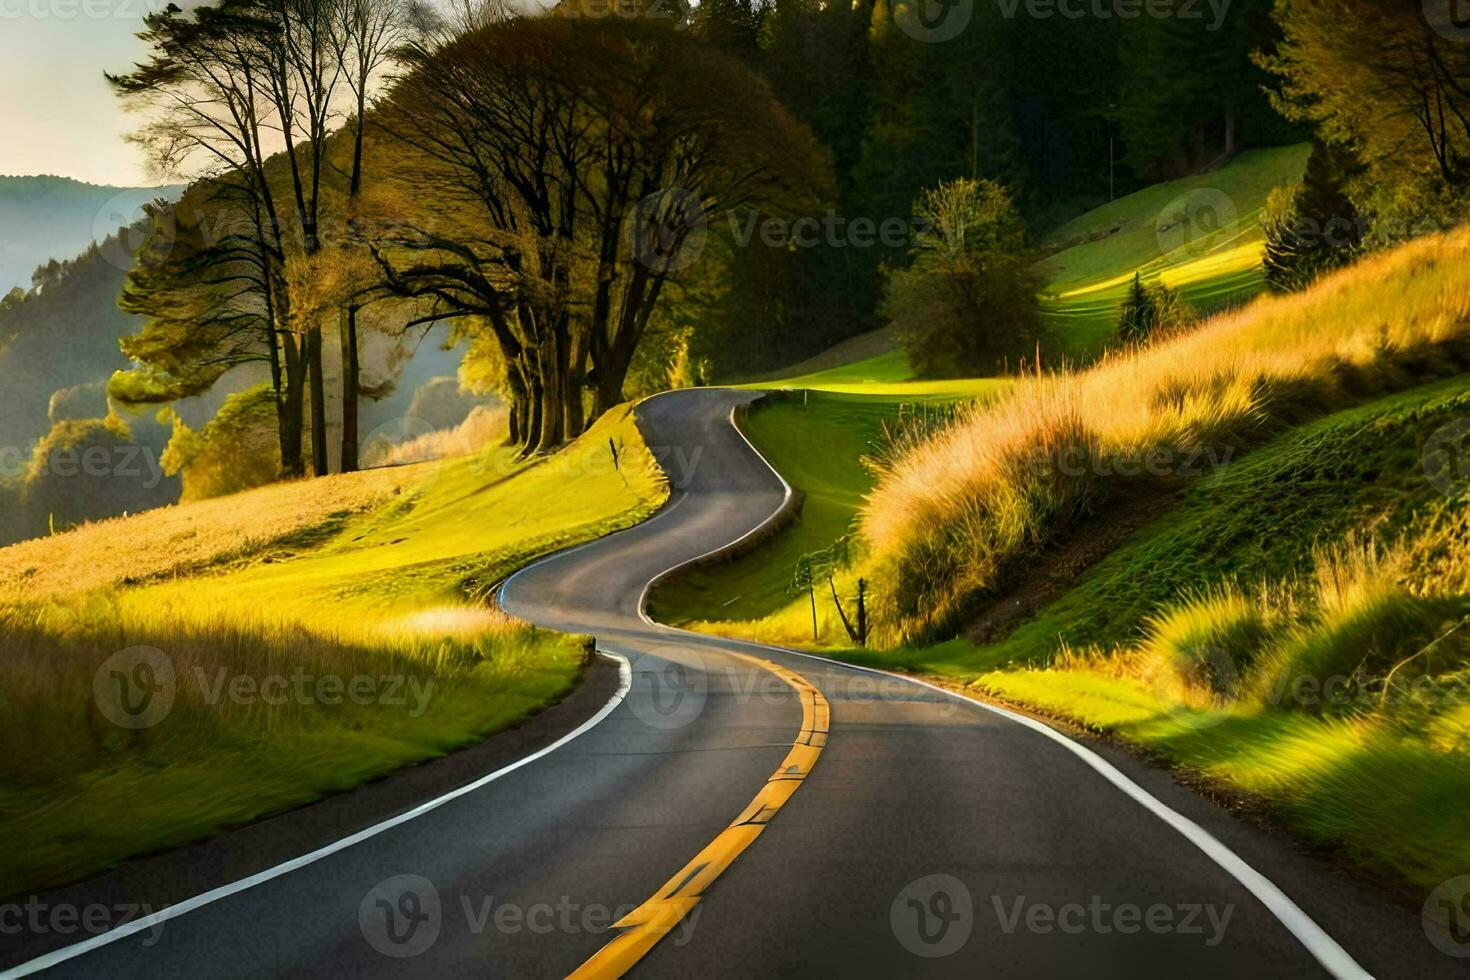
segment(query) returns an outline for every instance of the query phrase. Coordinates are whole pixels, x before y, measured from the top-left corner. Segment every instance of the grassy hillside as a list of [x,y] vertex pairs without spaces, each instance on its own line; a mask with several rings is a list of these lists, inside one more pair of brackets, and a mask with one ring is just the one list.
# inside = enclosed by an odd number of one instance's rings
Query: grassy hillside
[[1144,351],[1111,357],[1085,372],[1059,374],[1015,384],[1007,396],[920,444],[886,471],[864,509],[863,533],[872,550],[874,574],[889,584],[889,627],[904,637],[929,636],[954,628],[972,611],[974,599],[1004,589],[1035,550],[1056,542],[1089,513],[1116,500],[1170,487],[1190,460],[1239,456],[1287,425],[1434,377],[1455,373],[1470,363],[1470,281],[1459,258],[1470,239],[1470,231],[1458,229],[1370,258],[1299,295],[1267,298]]
[[[743,561],[672,583],[658,595],[659,614],[701,629],[811,647],[862,663],[925,673],[1046,712],[1137,745],[1209,784],[1248,797],[1306,837],[1388,878],[1428,888],[1462,871],[1470,859],[1470,818],[1460,803],[1470,784],[1470,511],[1462,454],[1470,391],[1470,279],[1457,259],[1470,240],[1465,230],[1423,239],[1339,273],[1301,296],[1265,299],[1139,354],[1114,357],[1087,371],[1021,380],[948,426],[910,426],[878,479],[854,462],[857,441],[872,454],[898,409],[883,396],[793,395],[750,417],[747,433],[796,487],[813,493],[814,517]],[[819,639],[812,642],[809,599],[788,589],[793,558],[845,530],[856,505],[863,534],[855,563],[836,572],[835,587],[850,601],[858,574],[893,602],[871,608],[889,647],[851,650],[824,582],[818,597]],[[904,615],[922,637],[963,636],[898,644]]]
[[[1098,354],[1114,335],[1118,309],[1136,272],[1179,289],[1185,300],[1203,315],[1250,301],[1263,289],[1261,214],[1271,189],[1296,183],[1302,176],[1311,147],[1297,145],[1244,152],[1215,171],[1152,186],[1086,213],[1052,232],[1040,246],[1043,256],[1036,266],[1042,285],[1043,321],[1051,334],[1055,353],[1069,359],[1088,359]],[[906,357],[880,330],[854,338],[779,374],[759,379],[754,385],[889,396],[937,397],[974,393],[974,386],[917,382]]]
[[1311,148],[1300,145],[1245,152],[1215,171],[1150,187],[1087,213],[1052,232],[1042,249],[1051,253],[1037,267],[1044,281],[1044,318],[1064,352],[1079,355],[1093,353],[1112,336],[1119,305],[1135,272],[1159,277],[1204,314],[1252,299],[1264,286],[1259,263],[1264,240],[1259,218],[1271,189],[1299,181]]
[[[490,587],[539,554],[639,522],[666,499],[666,487],[626,408],[612,412],[562,453],[526,465],[499,449],[446,461],[264,488],[237,496],[155,511],[0,550],[0,714],[0,829],[8,843],[0,869],[0,896],[78,878],[131,855],[186,843],[447,752],[511,725],[568,693],[586,658],[583,642],[514,623],[487,606]],[[119,678],[169,679],[171,712],[138,728],[119,718],[110,684]],[[354,682],[366,686],[366,701],[342,697]],[[318,678],[337,685],[336,700],[319,695]],[[621,447],[621,469],[612,466],[609,439]],[[297,675],[308,679],[305,695],[292,686]]]

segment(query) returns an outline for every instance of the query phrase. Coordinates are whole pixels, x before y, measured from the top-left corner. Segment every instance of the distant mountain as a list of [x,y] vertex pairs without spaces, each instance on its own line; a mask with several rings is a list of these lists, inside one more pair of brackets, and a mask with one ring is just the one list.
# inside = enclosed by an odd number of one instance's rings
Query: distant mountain
[[66,260],[82,254],[93,242],[101,242],[140,217],[142,205],[159,197],[176,202],[184,189],[182,185],[169,185],[153,188],[104,187],[55,176],[0,176],[0,296],[14,287],[29,288],[34,269],[53,260]]

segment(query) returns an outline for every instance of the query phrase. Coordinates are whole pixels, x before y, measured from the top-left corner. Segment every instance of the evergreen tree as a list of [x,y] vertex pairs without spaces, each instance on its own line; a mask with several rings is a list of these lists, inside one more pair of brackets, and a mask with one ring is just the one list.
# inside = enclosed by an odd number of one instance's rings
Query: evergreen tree
[[1136,272],[1127,297],[1121,306],[1119,312],[1117,333],[1120,340],[1125,343],[1140,343],[1146,341],[1157,319],[1157,312],[1151,295],[1142,282],[1141,274]]
[[1263,222],[1266,238],[1263,268],[1268,286],[1275,292],[1290,292],[1304,288],[1324,272],[1348,263],[1362,250],[1364,220],[1345,188],[1360,169],[1351,153],[1337,145],[1317,141],[1314,146],[1301,184],[1293,190],[1273,192]]

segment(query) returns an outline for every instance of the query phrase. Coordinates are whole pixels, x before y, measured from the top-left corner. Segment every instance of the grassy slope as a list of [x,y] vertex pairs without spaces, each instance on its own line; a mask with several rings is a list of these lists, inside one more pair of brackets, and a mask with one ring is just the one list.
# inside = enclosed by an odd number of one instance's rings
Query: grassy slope
[[[669,591],[664,611],[694,627],[795,645],[818,646],[855,661],[940,675],[1111,734],[1227,789],[1252,794],[1304,836],[1392,879],[1428,888],[1470,866],[1470,819],[1462,804],[1470,790],[1470,708],[1461,700],[1432,697],[1379,704],[1372,673],[1358,678],[1369,698],[1339,712],[1243,697],[1202,703],[1137,667],[1155,640],[1148,618],[1222,583],[1234,583],[1251,602],[1289,611],[1274,641],[1287,651],[1323,635],[1342,645],[1348,672],[1360,648],[1398,659],[1394,632],[1322,607],[1312,591],[1314,561],[1358,532],[1382,542],[1436,540],[1438,521],[1465,523],[1462,507],[1426,476],[1422,452],[1430,435],[1470,413],[1470,380],[1463,376],[1399,391],[1284,430],[1208,478],[1186,487],[1172,512],[1138,531],[1031,619],[988,647],[958,640],[920,649],[879,652],[845,649],[830,601],[819,596],[821,642],[811,643],[808,605],[781,590],[796,555],[847,525],[835,518],[867,489],[870,479],[848,460],[810,450],[830,445],[848,454],[846,422],[869,408],[893,413],[908,372],[900,354],[892,353],[790,380],[785,385],[849,393],[840,410],[817,401],[802,420],[784,406],[790,438],[752,418],[750,436],[800,490],[810,489],[838,510],[790,534],[805,538],[801,548],[780,540],[742,562],[746,579],[768,558],[764,592],[742,580],[742,591],[765,598],[715,609],[712,597],[731,594],[719,568],[695,589]],[[1392,322],[1380,300],[1441,297],[1442,320],[1456,316],[1458,288],[1434,257],[1385,271],[1375,266],[1324,304],[1322,316],[1334,323]],[[1110,326],[1115,296],[1150,247],[1148,234],[1062,252],[1054,281],[1080,316],[1100,296],[1097,338]],[[1164,274],[1198,297],[1256,290],[1256,242],[1247,258],[1228,247]],[[1435,657],[1410,664],[1450,691],[1466,682],[1455,638]],[[1420,603],[1446,619],[1428,635],[1470,612],[1462,590],[1446,579]],[[1301,165],[1301,151],[1277,151],[1272,160],[1258,160],[1257,196]],[[1387,390],[1411,385],[1414,369],[1443,370],[1434,357],[1417,367],[1413,355],[1403,367],[1387,367]],[[1306,328],[1290,305],[1281,307],[1283,344]],[[1151,191],[1161,209],[1179,189]],[[1354,363],[1374,360],[1365,347],[1349,354]],[[1073,336],[1081,347],[1091,343],[1085,330]],[[1364,379],[1346,372],[1349,390]],[[1215,280],[1187,285],[1200,272]],[[1087,232],[1086,221],[1061,235]],[[1359,398],[1385,386],[1368,383]],[[1126,245],[1116,257],[1107,244]]]
[[[638,522],[657,508],[668,492],[629,415],[619,410],[560,455],[534,464],[516,464],[503,451],[295,486],[277,487],[105,524],[0,552],[0,563],[23,554],[21,572],[0,583],[0,733],[8,749],[0,763],[0,830],[9,842],[0,866],[0,896],[77,878],[131,855],[193,841],[452,750],[517,722],[564,696],[576,682],[585,660],[584,642],[508,621],[483,605],[485,588],[539,554]],[[432,697],[403,705],[249,704],[209,698],[197,681],[222,671],[259,681],[270,676],[399,677],[432,689]],[[175,706],[166,719],[140,733],[111,727],[91,703],[93,675],[112,652],[141,644],[163,650],[177,674]],[[218,517],[222,509],[253,518],[254,536],[226,521],[190,520],[195,510]],[[96,557],[75,583],[47,577],[55,566],[75,567],[83,556]],[[609,437],[623,444],[621,471],[610,466]],[[303,524],[291,507],[305,493],[312,518]],[[310,506],[319,486],[331,511]],[[136,564],[148,580],[129,585]]]
[[[1048,240],[1052,246],[1075,243],[1038,264],[1044,280],[1044,312],[1048,323],[1066,354],[1092,354],[1108,340],[1115,326],[1117,309],[1135,272],[1158,277],[1180,290],[1187,301],[1205,313],[1248,300],[1261,289],[1260,250],[1264,242],[1258,219],[1270,190],[1299,180],[1310,148],[1301,145],[1245,152],[1216,171],[1152,186],[1083,215],[1054,232]],[[1228,201],[1236,219],[1208,235],[1197,226],[1180,225],[1161,234],[1159,228],[1174,221],[1181,208],[1191,211],[1201,205]]]
[[[1113,337],[1117,310],[1136,271],[1178,288],[1186,300],[1204,314],[1247,301],[1263,288],[1260,260],[1264,239],[1259,219],[1271,189],[1300,180],[1310,148],[1300,145],[1245,152],[1216,171],[1152,186],[1080,216],[1052,233],[1041,248],[1054,251],[1036,265],[1043,283],[1043,318],[1063,356],[1085,358],[1094,355]],[[757,386],[776,386],[892,396],[939,396],[972,393],[973,382],[917,382],[901,349],[871,350],[882,342],[869,333],[795,367],[789,377],[760,381]],[[1235,217],[1212,234],[1201,230],[1204,218],[1160,232],[1183,212],[1197,214],[1202,204],[1217,207],[1225,201]],[[831,363],[849,351],[858,358],[847,363]]]
[[[1049,662],[1062,646],[1118,648],[1141,642],[1146,618],[1165,604],[1216,583],[1234,580],[1248,592],[1263,581],[1288,579],[1309,571],[1312,548],[1367,526],[1386,541],[1445,502],[1442,489],[1426,476],[1421,456],[1426,437],[1470,412],[1470,380],[1462,376],[1372,401],[1289,430],[1184,492],[1175,510],[1140,530],[1035,616],[998,643],[980,647],[960,638],[937,646],[881,652],[844,649],[830,601],[819,596],[823,643],[810,644],[808,606],[768,584],[762,602],[738,601],[725,614],[743,620],[696,623],[702,629],[812,647],[857,662],[942,676],[1119,737],[1214,783],[1258,796],[1282,819],[1309,838],[1383,874],[1429,888],[1470,865],[1470,818],[1461,803],[1470,792],[1470,770],[1457,754],[1470,745],[1470,717],[1463,708],[1385,723],[1379,720],[1231,706],[1198,709],[1182,705],[1134,677]],[[747,432],[794,485],[831,501],[842,515],[865,481],[845,458],[809,452],[812,445],[845,446],[863,402],[841,408],[809,410],[799,423],[788,405],[768,411],[767,422],[787,421],[781,430],[753,416]],[[759,554],[778,566],[819,540],[812,529],[794,531]],[[745,578],[761,565],[759,555],[742,560]],[[669,593],[692,606],[705,594]],[[827,535],[840,526],[824,506]],[[703,579],[704,590],[725,583]]]
[[[785,402],[756,410],[749,418],[750,432],[791,483],[809,497],[803,517],[769,547],[733,564],[685,573],[661,588],[656,600],[661,613],[672,621],[778,639],[799,639],[802,604],[788,591],[794,566],[800,555],[826,547],[847,530],[872,481],[858,460],[878,446],[883,422],[893,422],[905,406],[992,397],[1008,387],[1007,379],[916,380],[905,354],[870,333],[795,367],[787,376],[749,383],[748,388],[810,390],[810,403]],[[1244,300],[1261,289],[1259,212],[1270,189],[1299,179],[1309,148],[1293,146],[1247,152],[1216,171],[1151,187],[1085,214],[1052,233],[1047,244],[1058,250],[1038,265],[1045,281],[1047,315],[1068,353],[1095,353],[1113,332],[1116,308],[1135,269],[1164,276],[1204,310]],[[1237,212],[1237,221],[1216,238],[1165,253],[1160,248],[1159,217],[1182,197],[1196,205],[1205,191],[1225,193]],[[818,607],[819,634],[842,633],[834,617]],[[837,364],[844,352],[859,359]],[[811,446],[832,447],[817,457]],[[804,635],[810,639],[809,607]]]

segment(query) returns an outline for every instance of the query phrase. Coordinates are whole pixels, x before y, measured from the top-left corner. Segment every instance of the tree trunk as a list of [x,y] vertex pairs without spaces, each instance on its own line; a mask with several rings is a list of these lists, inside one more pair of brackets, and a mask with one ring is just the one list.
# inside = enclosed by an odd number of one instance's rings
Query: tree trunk
[[586,366],[588,355],[588,338],[586,330],[579,330],[572,336],[570,357],[565,386],[565,436],[569,439],[577,438],[584,430],[586,425],[583,391],[586,375]]
[[599,418],[606,412],[617,405],[622,401],[622,386],[623,376],[599,369],[599,373],[593,412],[594,416]]
[[527,454],[536,448],[540,443],[543,424],[543,414],[544,404],[541,391],[541,379],[534,374],[528,374],[526,402],[529,409],[522,437],[522,453]]
[[325,476],[329,472],[326,433],[325,402],[325,390],[322,369],[322,354],[321,335],[319,327],[313,327],[305,337],[310,384],[310,403],[313,476]]
[[343,311],[342,324],[342,347],[343,355],[341,472],[356,472],[359,468],[359,417],[358,404],[360,372],[357,331],[357,306],[349,306]]
[[285,381],[284,430],[282,434],[282,474],[288,478],[298,478],[304,475],[303,443],[305,359],[295,335],[283,332],[281,336],[285,358]]
[[540,415],[541,423],[535,448],[541,451],[552,451],[562,443],[564,430],[565,372],[562,368],[563,356],[558,349],[558,339],[554,332],[547,342],[548,348],[542,358],[542,377],[540,381],[540,393],[543,405]]

